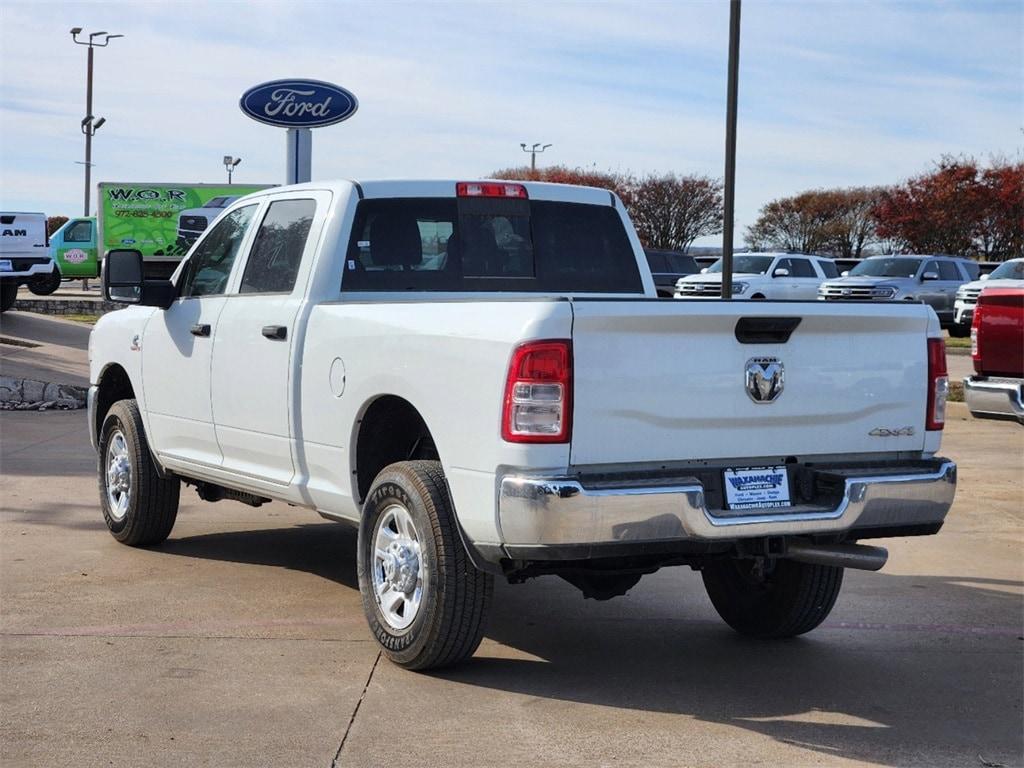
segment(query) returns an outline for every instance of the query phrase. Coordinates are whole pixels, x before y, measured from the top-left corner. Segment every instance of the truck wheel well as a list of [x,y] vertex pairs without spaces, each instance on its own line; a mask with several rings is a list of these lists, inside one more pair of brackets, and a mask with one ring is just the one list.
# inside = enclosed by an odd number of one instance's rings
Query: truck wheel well
[[99,434],[108,411],[115,402],[126,399],[134,399],[135,395],[130,379],[127,373],[121,366],[114,364],[105,369],[99,379],[95,413],[96,423],[96,434]]
[[390,395],[379,398],[371,404],[361,419],[356,442],[356,466],[355,470],[359,499],[365,498],[375,478],[384,467],[396,462],[421,459],[426,460],[439,460],[438,452],[425,421],[413,405],[400,397]]

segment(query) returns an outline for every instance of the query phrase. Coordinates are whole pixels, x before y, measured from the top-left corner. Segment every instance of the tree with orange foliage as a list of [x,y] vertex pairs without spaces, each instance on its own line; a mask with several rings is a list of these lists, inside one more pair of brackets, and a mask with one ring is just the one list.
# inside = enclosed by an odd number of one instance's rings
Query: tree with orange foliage
[[942,159],[934,171],[913,178],[884,192],[874,211],[879,235],[899,241],[909,250],[924,253],[945,253],[1003,260],[1024,255],[1024,164],[995,163],[992,167],[983,170],[974,159],[947,156]]

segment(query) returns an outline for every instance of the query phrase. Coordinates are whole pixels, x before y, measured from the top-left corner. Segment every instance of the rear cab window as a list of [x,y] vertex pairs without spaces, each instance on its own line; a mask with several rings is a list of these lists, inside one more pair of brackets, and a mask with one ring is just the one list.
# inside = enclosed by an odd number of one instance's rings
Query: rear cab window
[[643,294],[643,288],[636,258],[618,212],[612,206],[520,199],[468,198],[423,198],[371,198],[359,201],[345,263],[342,290],[373,291],[530,292]]

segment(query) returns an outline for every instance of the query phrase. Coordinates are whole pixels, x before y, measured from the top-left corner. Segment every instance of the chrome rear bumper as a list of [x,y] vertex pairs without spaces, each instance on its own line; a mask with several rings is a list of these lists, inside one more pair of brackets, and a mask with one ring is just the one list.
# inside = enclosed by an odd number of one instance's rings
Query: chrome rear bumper
[[711,542],[775,536],[822,534],[880,528],[941,524],[954,501],[957,465],[945,459],[935,459],[930,466],[909,468],[906,472],[846,477],[841,501],[832,508],[798,507],[730,512],[706,508],[704,488],[696,479],[680,481],[670,486],[642,487],[586,487],[573,478],[544,478],[506,474],[499,483],[499,521],[504,544],[509,547],[532,547],[680,541]]
[[990,416],[1008,418],[1014,418],[1024,424],[1024,380],[1005,378],[972,376],[964,379],[965,400],[971,413],[977,416]]

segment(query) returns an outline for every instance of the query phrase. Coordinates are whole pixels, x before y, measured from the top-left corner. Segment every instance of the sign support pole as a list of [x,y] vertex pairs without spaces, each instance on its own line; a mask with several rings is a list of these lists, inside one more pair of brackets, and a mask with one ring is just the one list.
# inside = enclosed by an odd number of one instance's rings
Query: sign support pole
[[288,128],[286,143],[286,184],[292,184],[303,183],[311,181],[312,131],[308,128]]
[[741,0],[730,0],[730,19],[727,96],[726,143],[725,156],[722,274],[721,298],[728,300],[732,298],[733,268],[733,239],[736,175],[736,141],[740,22]]

